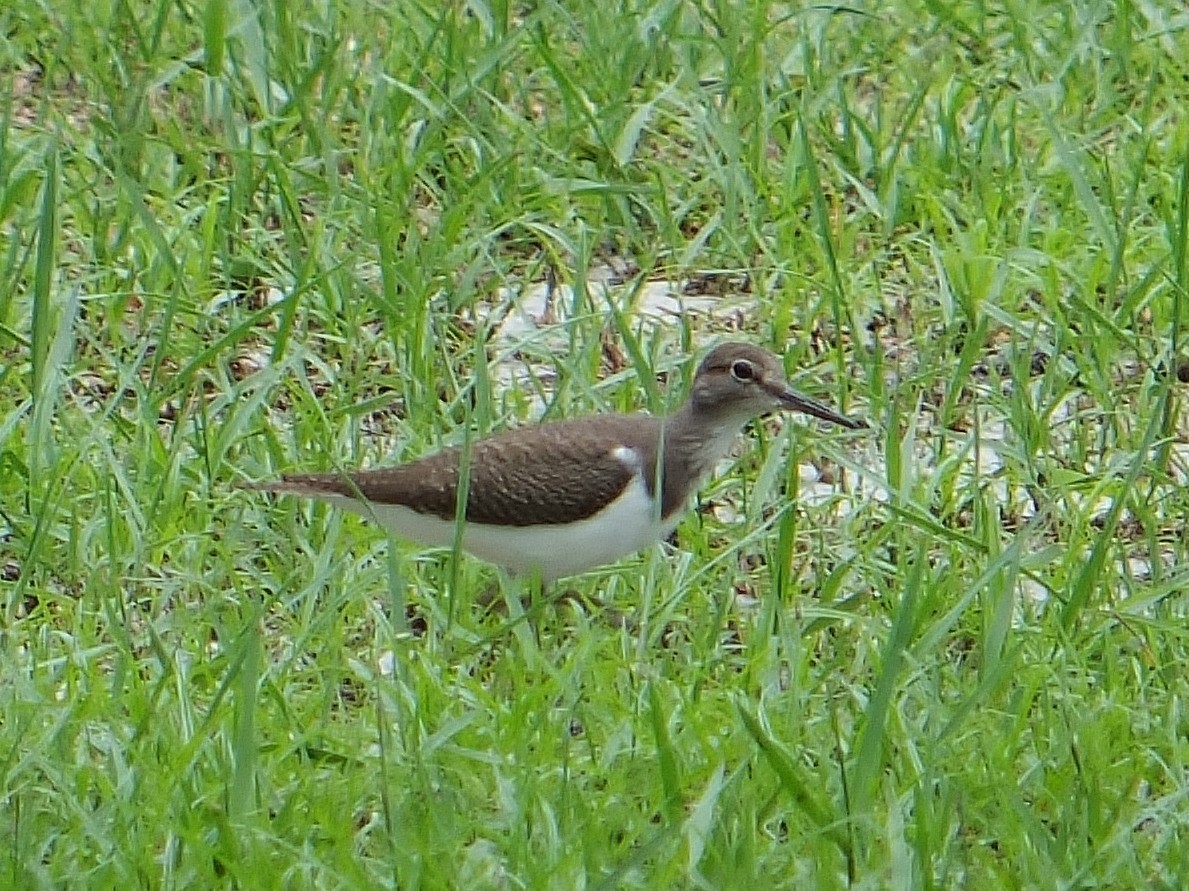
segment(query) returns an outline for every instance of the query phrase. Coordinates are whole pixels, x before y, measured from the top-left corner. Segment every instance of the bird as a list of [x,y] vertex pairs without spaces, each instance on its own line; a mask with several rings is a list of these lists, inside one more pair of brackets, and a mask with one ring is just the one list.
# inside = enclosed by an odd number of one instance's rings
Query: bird
[[[726,342],[711,349],[698,366],[686,401],[670,415],[599,414],[514,428],[393,467],[346,473],[289,473],[276,480],[246,484],[249,489],[314,499],[377,521],[395,536],[430,547],[452,547],[459,533],[461,549],[516,576],[537,578],[544,584],[615,562],[671,535],[695,493],[727,455],[747,422],[775,411],[800,412],[851,430],[868,426],[790,387],[779,359],[770,351],[746,342]],[[459,489],[464,470],[468,473],[465,516],[459,530]]]

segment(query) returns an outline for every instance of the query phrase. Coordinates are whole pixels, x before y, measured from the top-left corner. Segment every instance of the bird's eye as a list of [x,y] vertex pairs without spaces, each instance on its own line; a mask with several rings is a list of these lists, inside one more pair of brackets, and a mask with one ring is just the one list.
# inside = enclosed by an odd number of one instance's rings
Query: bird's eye
[[753,380],[755,376],[755,370],[753,364],[749,361],[740,359],[735,361],[731,366],[731,374],[737,381],[744,382]]

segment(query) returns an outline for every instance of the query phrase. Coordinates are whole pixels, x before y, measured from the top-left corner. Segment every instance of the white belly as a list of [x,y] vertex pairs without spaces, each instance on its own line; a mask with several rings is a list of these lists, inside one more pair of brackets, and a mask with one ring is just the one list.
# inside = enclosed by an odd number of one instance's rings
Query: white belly
[[[597,514],[575,523],[513,527],[467,524],[463,528],[462,548],[470,554],[521,575],[539,574],[546,581],[580,573],[588,569],[613,562],[668,536],[679,521],[680,511],[675,511],[668,521],[661,521],[658,504],[649,497],[642,480],[635,477],[619,498]],[[326,496],[321,500],[376,520],[395,535],[432,547],[453,547],[456,533],[456,522],[420,514],[404,506],[364,503],[341,496]]]

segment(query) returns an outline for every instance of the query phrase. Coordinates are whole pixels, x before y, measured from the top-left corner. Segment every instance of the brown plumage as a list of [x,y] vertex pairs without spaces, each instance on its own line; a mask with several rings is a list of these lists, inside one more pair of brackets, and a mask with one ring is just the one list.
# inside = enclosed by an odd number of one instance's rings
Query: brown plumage
[[[645,466],[654,466],[661,419],[644,415],[625,416],[607,415],[552,422],[504,431],[471,444],[467,523],[521,526],[564,523],[594,515],[621,491],[634,471],[613,454],[618,445],[639,451]],[[427,457],[390,468],[363,471],[350,474],[285,474],[281,480],[251,486],[269,492],[311,496],[333,494],[383,504],[399,504],[452,522],[456,514],[462,447],[449,447]],[[661,512],[667,516],[678,506],[676,491],[669,491]],[[655,473],[645,475],[650,496],[654,491]]]

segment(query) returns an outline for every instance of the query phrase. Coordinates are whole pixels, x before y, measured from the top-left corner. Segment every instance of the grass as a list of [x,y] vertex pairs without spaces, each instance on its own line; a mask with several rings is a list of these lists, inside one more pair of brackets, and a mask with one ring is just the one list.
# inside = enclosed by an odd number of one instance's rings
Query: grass
[[[0,402],[0,887],[531,887],[1182,888],[1189,876],[1186,480],[1183,317],[1189,277],[1189,21],[1176,3],[891,3],[869,8],[742,3],[464,4],[17,3],[0,18]],[[365,521],[235,487],[280,471],[388,463],[531,418],[672,405],[690,379],[684,356],[734,327],[783,351],[801,386],[874,423],[870,437],[760,423],[737,467],[708,486],[677,542],[571,581],[610,610],[567,605],[500,617],[479,609],[491,569],[387,540]],[[554,319],[512,336],[499,320],[543,281],[555,283]],[[659,322],[642,310],[646,283],[668,280],[708,311]],[[827,483],[802,476],[816,460]]]

